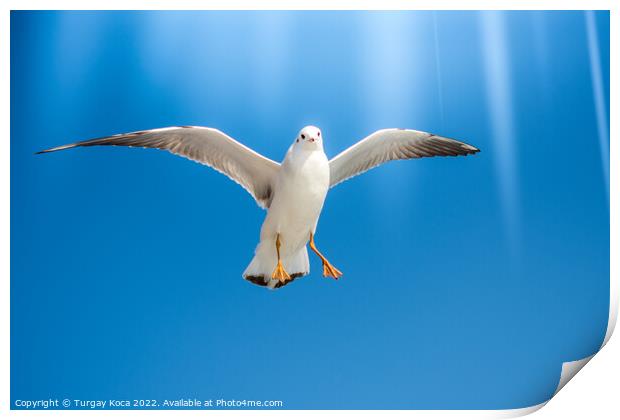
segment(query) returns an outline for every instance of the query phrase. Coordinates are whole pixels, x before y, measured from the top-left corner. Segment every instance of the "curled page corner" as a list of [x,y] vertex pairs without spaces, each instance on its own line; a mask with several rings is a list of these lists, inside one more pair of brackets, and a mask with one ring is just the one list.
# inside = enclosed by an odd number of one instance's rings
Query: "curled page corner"
[[[514,418],[527,415],[537,411],[543,407],[577,374],[599,351],[587,357],[578,360],[566,362],[563,363],[560,378],[557,386],[551,398],[539,404],[528,407],[518,409],[500,410],[494,412],[493,418],[499,419],[508,418]],[[602,348],[604,346],[605,342],[601,347]]]
[[592,359],[608,342],[614,332],[617,320],[618,308],[618,293],[616,281],[610,280],[610,302],[608,323],[604,339],[600,347],[596,352],[589,356],[578,360],[563,363],[561,374],[558,385],[553,395],[554,396]]
[[546,405],[554,396],[558,394],[563,387],[608,343],[615,329],[618,312],[618,304],[619,296],[617,284],[614,277],[610,277],[610,302],[608,323],[604,339],[599,349],[591,355],[584,358],[563,363],[561,373],[558,384],[551,398],[543,402],[533,406],[516,409],[500,410],[492,412],[492,418],[514,418],[527,415],[537,411]]
[[578,360],[562,363],[562,369],[561,374],[558,385],[553,395],[555,396],[585,365],[594,357],[596,353],[592,355]]

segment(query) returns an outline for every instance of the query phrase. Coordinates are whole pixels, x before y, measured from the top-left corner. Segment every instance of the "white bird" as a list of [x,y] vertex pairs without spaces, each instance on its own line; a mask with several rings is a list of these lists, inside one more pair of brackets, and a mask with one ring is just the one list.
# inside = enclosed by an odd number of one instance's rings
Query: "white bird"
[[287,284],[296,278],[309,274],[310,269],[306,244],[314,251],[322,261],[324,276],[338,279],[342,274],[317,250],[314,240],[317,224],[328,190],[335,185],[388,161],[437,156],[464,156],[480,152],[476,147],[451,139],[424,132],[404,129],[386,129],[377,131],[329,160],[324,153],[322,133],[316,126],[306,126],[299,133],[280,164],[259,154],[216,129],[196,126],[178,126],[122,134],[74,143],[37,152],[46,153],[82,146],[110,145],[162,149],[206,165],[226,175],[249,192],[260,206],[268,211],[260,232],[260,242],[256,248],[254,257],[242,276],[253,283],[273,289]]

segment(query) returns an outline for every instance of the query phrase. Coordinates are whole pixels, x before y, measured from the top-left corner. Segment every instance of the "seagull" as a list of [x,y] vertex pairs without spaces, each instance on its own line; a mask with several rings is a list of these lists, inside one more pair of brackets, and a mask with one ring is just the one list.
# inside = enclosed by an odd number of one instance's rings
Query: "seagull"
[[329,160],[324,152],[322,131],[314,126],[306,126],[300,131],[280,164],[259,154],[217,129],[197,126],[176,126],[126,133],[63,145],[38,152],[38,154],[88,146],[120,146],[150,148],[164,150],[210,167],[224,174],[244,188],[267,213],[260,231],[260,241],[255,250],[254,256],[242,276],[254,284],[272,289],[277,289],[310,272],[307,243],[323,264],[323,277],[340,278],[343,273],[330,263],[316,246],[314,239],[318,222],[327,193],[334,186],[389,161],[438,156],[464,156],[476,154],[480,149],[465,143],[425,132],[407,129],[383,129],[373,133]]

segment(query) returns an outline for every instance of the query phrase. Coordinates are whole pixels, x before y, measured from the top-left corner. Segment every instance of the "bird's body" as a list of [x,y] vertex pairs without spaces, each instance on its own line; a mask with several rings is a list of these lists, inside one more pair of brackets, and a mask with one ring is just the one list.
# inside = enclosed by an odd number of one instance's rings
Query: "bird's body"
[[226,175],[239,184],[253,196],[259,206],[268,210],[260,232],[260,242],[256,248],[254,257],[243,274],[245,279],[262,286],[278,288],[310,272],[307,243],[322,261],[323,275],[338,279],[342,274],[319,251],[314,242],[314,236],[326,196],[331,187],[388,161],[437,156],[462,156],[478,153],[477,148],[458,141],[415,130],[395,129],[380,130],[355,144],[330,160],[324,154],[322,134],[317,127],[309,126],[303,128],[289,149],[283,162],[279,164],[255,152],[216,129],[192,126],[179,126],[121,134],[57,147],[39,152],[44,153],[84,146],[110,145],[162,149],[209,166]]
[[282,245],[280,251],[283,268],[293,278],[309,274],[309,264],[306,247],[310,238],[310,234],[314,234],[329,186],[329,162],[322,147],[305,148],[297,147],[295,143],[288,151],[279,171],[275,184],[273,198],[260,232],[260,242],[256,250],[256,255],[244,273],[244,277],[260,284],[265,283],[274,288],[279,284],[270,277],[277,262],[277,256],[273,251],[273,239],[279,233]]

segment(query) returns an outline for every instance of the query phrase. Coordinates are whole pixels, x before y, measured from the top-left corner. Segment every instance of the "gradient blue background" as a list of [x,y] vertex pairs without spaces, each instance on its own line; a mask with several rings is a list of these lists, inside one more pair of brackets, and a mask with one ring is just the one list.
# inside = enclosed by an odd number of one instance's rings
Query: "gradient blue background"
[[[283,400],[286,408],[515,408],[540,403],[553,395],[563,362],[588,356],[600,347],[607,324],[609,299],[608,122],[609,16],[608,12],[392,12],[12,12],[11,29],[11,399],[201,398]],[[49,155],[33,155],[43,148],[103,135],[173,125],[215,126],[265,155],[280,161],[299,129],[310,123],[322,128],[329,157],[379,128],[410,127],[461,139],[482,149],[476,157],[424,159],[390,164],[336,187],[328,196],[316,236],[320,248],[346,275],[338,282],[320,277],[320,262],[313,257],[311,275],[273,293],[242,280],[241,274],[252,256],[264,214],[241,188],[208,168],[162,152],[113,148],[82,149]]]

